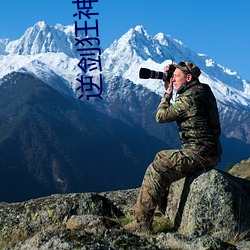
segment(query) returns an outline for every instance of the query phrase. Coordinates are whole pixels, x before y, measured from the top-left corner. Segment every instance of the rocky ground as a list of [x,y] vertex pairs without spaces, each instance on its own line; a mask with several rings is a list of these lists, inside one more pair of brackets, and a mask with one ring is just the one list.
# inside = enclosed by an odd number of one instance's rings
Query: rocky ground
[[250,180],[250,158],[246,160],[243,160],[239,163],[235,165],[230,169],[229,173],[237,177],[243,178],[249,180]]
[[249,215],[250,207],[250,181],[235,177],[227,173],[216,170],[198,172],[195,176],[175,182],[170,188],[167,200],[168,203],[165,216],[159,214],[155,215],[152,235],[133,234],[123,229],[123,225],[129,222],[139,189],[124,190],[101,193],[87,193],[56,195],[19,203],[0,203],[0,249],[10,250],[21,249],[119,249],[240,249],[250,249],[250,219]]

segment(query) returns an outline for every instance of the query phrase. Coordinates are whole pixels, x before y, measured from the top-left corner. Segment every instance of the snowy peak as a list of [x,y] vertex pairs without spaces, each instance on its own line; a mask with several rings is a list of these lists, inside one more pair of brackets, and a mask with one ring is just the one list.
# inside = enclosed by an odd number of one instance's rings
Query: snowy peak
[[130,56],[130,57],[136,54],[138,56],[145,60],[149,58],[150,57],[156,57],[157,55],[155,49],[155,44],[153,40],[148,34],[146,30],[145,30],[143,26],[137,26],[133,29],[131,29],[126,33],[118,40],[113,43],[104,53],[104,58],[106,57],[110,57],[112,52],[116,51],[116,54],[112,56],[115,57],[119,54],[122,55]]
[[74,42],[74,29],[73,25],[64,27],[64,26],[58,24],[52,27],[48,25],[45,22],[41,21],[35,24],[34,26],[27,29],[22,37],[19,39],[8,43],[5,50],[7,53],[21,55],[36,55],[41,53],[54,52],[60,52],[64,53],[70,57],[76,57]]
[[[26,72],[35,76],[39,79],[46,82],[51,85],[56,84],[57,79],[62,79],[66,86],[74,90],[77,83],[75,79],[81,75],[81,71],[78,66],[80,55],[78,48],[83,48],[87,49],[92,46],[89,42],[78,43],[81,45],[76,46],[75,31],[74,25],[64,26],[60,24],[56,24],[55,26],[50,26],[43,21],[37,23],[32,27],[28,28],[20,39],[13,41],[6,39],[0,40],[0,66],[2,69],[0,73],[0,78],[14,71],[19,72]],[[65,89],[64,87],[54,86],[57,89]],[[92,44],[96,44],[96,42],[91,40]],[[78,39],[82,39],[86,37],[78,37]]]
[[[149,35],[143,26],[138,25],[134,28],[129,29],[121,38],[113,42],[110,47],[102,53],[102,72],[108,84],[112,78],[117,76],[129,80],[135,84],[143,86],[160,95],[165,91],[161,80],[144,79],[140,79],[138,74],[141,67],[145,67],[157,71],[162,71],[165,65],[173,62],[178,63],[185,60],[193,62],[199,66],[202,72],[200,80],[210,85],[219,101],[228,104],[235,106],[242,106],[250,108],[250,83],[242,78],[236,73],[216,63],[206,55],[197,53],[187,48],[184,43],[168,35],[162,33],[158,33],[153,37]],[[5,75],[14,71],[30,72],[42,79],[45,75],[48,80],[51,75],[59,75],[74,91],[76,79],[81,73],[78,65],[80,57],[79,52],[76,45],[74,25],[65,26],[58,24],[51,26],[42,21],[37,23],[32,27],[28,28],[25,33],[20,39],[13,41],[6,39],[0,39],[0,64],[1,68],[0,77]],[[86,41],[85,49],[91,46]]]
[[113,43],[103,54],[105,76],[109,79],[115,76],[122,76],[137,84],[143,85],[143,86],[160,95],[165,92],[162,81],[140,79],[138,73],[140,68],[144,67],[161,72],[166,65],[173,62],[178,63],[181,61],[190,61],[199,66],[202,72],[200,79],[201,81],[209,84],[212,88],[218,100],[224,104],[236,106],[242,106],[250,108],[250,86],[249,82],[243,79],[236,73],[216,63],[206,55],[197,53],[187,48],[184,43],[170,36],[162,33],[158,33],[153,38],[149,35],[143,26],[137,26],[133,29],[131,29],[118,40]]
[[[92,46],[89,42],[81,43],[77,42],[75,36],[75,29],[74,25],[64,26],[60,24],[53,25],[55,26],[50,26],[43,21],[41,21],[36,23],[33,27],[28,28],[20,39],[13,41],[8,41],[0,40],[0,55],[12,54],[25,56],[43,54],[51,52],[54,53],[63,53],[69,57],[74,58],[80,58],[80,54],[77,50],[84,43],[84,48],[88,48]],[[95,47],[101,48],[96,41],[92,41]],[[91,38],[91,34],[86,37],[81,36],[77,39]],[[77,43],[81,45],[76,46]]]
[[169,35],[166,35],[161,32],[157,34],[154,37],[154,39],[158,40],[160,44],[166,46],[170,46],[172,42],[173,43],[177,43],[176,42],[182,46],[185,46],[183,42],[179,40],[173,38]]
[[[157,34],[155,37],[151,37],[143,26],[137,26],[134,28],[132,28],[119,39],[114,42],[109,48],[105,50],[103,54],[104,68],[107,71],[104,73],[115,75],[121,75],[128,74],[128,70],[133,66],[147,63],[149,61],[157,63],[159,65],[168,60],[170,63],[171,61],[178,62],[183,60],[183,54],[187,55],[190,58],[197,56],[197,54],[185,47],[183,43],[173,38],[162,33]],[[156,70],[162,70],[163,67],[158,66]],[[128,78],[134,81],[135,79]],[[134,67],[133,71],[136,69]],[[136,82],[138,82],[138,78]]]
[[105,50],[102,56],[105,74],[109,77],[123,75],[123,77],[126,77],[125,73],[130,70],[135,66],[136,67],[142,63],[152,58],[159,63],[163,61],[163,56],[159,46],[155,40],[149,35],[143,26],[136,26],[135,28],[131,29],[126,33],[118,40],[114,41],[109,48]]
[[[76,77],[78,77],[81,73],[77,65],[79,61],[79,56],[75,44],[74,25],[64,26],[57,24],[54,26],[50,26],[42,21],[37,23],[32,27],[28,28],[20,39],[13,41],[6,39],[0,40],[0,66],[2,69],[0,73],[0,78],[14,71],[19,72],[26,72],[33,75],[39,79],[46,82],[50,85],[54,85],[54,89],[59,89],[65,92],[65,87],[66,85],[70,90],[75,88]],[[59,78],[65,82],[65,86],[57,86],[56,87]]]

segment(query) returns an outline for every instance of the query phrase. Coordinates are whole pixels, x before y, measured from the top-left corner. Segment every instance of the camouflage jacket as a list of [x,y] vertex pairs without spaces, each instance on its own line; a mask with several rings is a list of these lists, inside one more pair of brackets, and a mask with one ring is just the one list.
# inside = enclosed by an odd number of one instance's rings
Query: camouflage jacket
[[165,93],[158,107],[156,115],[156,121],[160,123],[176,121],[179,128],[179,132],[182,143],[182,148],[191,148],[198,151],[200,155],[209,156],[217,156],[221,155],[222,151],[219,138],[221,130],[216,100],[210,88],[207,84],[200,83],[197,79],[193,81],[185,84],[177,91],[176,101],[170,106],[171,95]]

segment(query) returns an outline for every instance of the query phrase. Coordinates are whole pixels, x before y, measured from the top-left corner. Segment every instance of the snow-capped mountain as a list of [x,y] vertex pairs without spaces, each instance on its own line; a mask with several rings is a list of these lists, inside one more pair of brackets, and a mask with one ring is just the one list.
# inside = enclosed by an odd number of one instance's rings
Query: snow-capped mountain
[[193,62],[199,66],[202,72],[200,80],[210,85],[219,102],[236,106],[238,105],[250,110],[250,83],[242,78],[235,72],[215,63],[212,59],[205,55],[195,53],[187,48],[182,42],[175,39],[170,36],[159,33],[155,37],[150,37],[142,26],[138,26],[133,29],[131,29],[117,41],[114,42],[109,48],[104,51],[103,55],[105,75],[109,78],[111,78],[115,75],[120,75],[130,80],[136,84],[140,84],[161,95],[164,91],[162,81],[140,79],[138,73],[140,67],[144,67],[161,72],[165,66],[172,62],[177,63],[185,60]]
[[[149,35],[143,26],[137,26],[131,29],[119,39],[113,42],[110,47],[103,51],[102,56],[102,71],[105,88],[103,93],[104,97],[102,103],[109,115],[113,116],[110,108],[118,96],[127,103],[126,97],[133,87],[134,84],[143,88],[136,88],[145,94],[147,91],[155,93],[159,98],[164,92],[163,85],[161,80],[146,79],[140,79],[138,72],[141,67],[146,67],[158,71],[162,71],[164,66],[172,62],[177,63],[184,60],[191,61],[198,65],[202,72],[200,80],[210,85],[217,99],[220,108],[221,116],[225,124],[225,129],[231,137],[242,138],[247,138],[246,141],[250,142],[250,129],[248,124],[250,105],[250,84],[248,80],[243,79],[235,72],[227,68],[215,63],[213,59],[204,54],[199,54],[187,48],[184,43],[170,36],[162,33],[158,33],[153,37]],[[44,22],[38,22],[32,27],[28,28],[24,34],[20,39],[13,41],[6,39],[0,40],[0,65],[1,67],[0,78],[14,71],[21,72],[26,72],[34,76],[52,86],[56,89],[62,92],[75,95],[77,84],[76,79],[82,73],[77,65],[80,57],[75,44],[74,29],[73,25],[65,26],[58,24],[54,26],[49,26]],[[228,125],[240,120],[242,128],[239,128],[237,133],[228,128]],[[131,113],[135,105],[134,103],[130,103],[126,108],[128,113]],[[126,85],[126,89],[122,89],[118,87],[114,87],[117,81]],[[137,93],[137,102],[139,102],[141,95]],[[237,117],[241,114],[240,118]]]
[[10,54],[23,55],[35,55],[43,53],[52,52],[61,52],[72,58],[78,57],[76,51],[74,44],[74,26],[63,26],[60,24],[56,24],[55,26],[51,27],[42,21],[41,22],[37,22],[34,26],[27,29],[24,34],[20,39],[14,41],[10,41],[6,46],[5,51]]
[[[39,195],[49,194],[53,192],[73,192],[95,190],[131,188],[140,185],[146,166],[153,158],[157,151],[181,146],[175,122],[165,125],[155,123],[155,111],[164,92],[162,80],[146,79],[139,79],[139,68],[146,67],[160,72],[165,65],[186,60],[194,62],[202,69],[200,80],[210,85],[218,101],[222,131],[221,139],[223,147],[223,152],[220,168],[224,168],[230,163],[236,163],[250,156],[250,83],[231,70],[217,64],[207,56],[195,53],[187,48],[183,42],[161,33],[151,37],[142,25],[131,29],[102,53],[103,99],[77,100],[77,79],[82,73],[78,66],[80,57],[75,44],[74,27],[61,25],[49,26],[44,22],[39,22],[29,28],[19,40],[0,39],[0,167],[0,183],[4,191],[7,185],[16,196],[11,197],[3,192],[2,197],[19,199],[22,192],[24,199]],[[89,48],[87,42],[85,48]]]
[[[201,68],[202,72],[200,80],[209,84],[212,88],[216,96],[218,101],[227,105],[240,106],[250,110],[250,83],[231,70],[215,63],[212,59],[203,54],[197,54],[189,49],[180,41],[162,33],[159,33],[153,37],[149,35],[143,26],[137,26],[131,29],[102,53],[102,65],[104,77],[108,80],[116,76],[121,76],[131,81],[136,84],[140,84],[152,91],[160,95],[164,92],[162,81],[140,79],[138,74],[140,67],[146,67],[158,71],[162,71],[164,66],[172,62],[177,63],[184,60],[191,61],[195,63]],[[43,22],[38,22],[32,27],[27,29],[23,36],[19,40],[12,41],[5,39],[0,40],[0,64],[1,68],[0,77],[14,71],[31,72],[40,79],[45,79],[49,80],[49,76],[54,75],[61,77],[70,88],[75,90],[76,86],[75,78],[81,74],[79,67],[77,67],[79,60],[79,54],[76,50],[73,25],[65,26],[58,24],[52,27]]]
[[[28,28],[20,39],[13,41],[6,39],[0,39],[0,67],[3,69],[0,73],[0,78],[14,71],[21,72],[27,72],[46,82],[57,89],[66,92],[65,86],[57,86],[56,81],[59,77],[64,82],[67,87],[67,90],[75,90],[77,83],[75,79],[81,75],[81,71],[77,65],[79,62],[80,54],[77,50],[73,25],[65,26],[58,24],[52,27],[42,21],[37,23],[32,27]],[[89,44],[85,44],[86,48],[88,48]]]

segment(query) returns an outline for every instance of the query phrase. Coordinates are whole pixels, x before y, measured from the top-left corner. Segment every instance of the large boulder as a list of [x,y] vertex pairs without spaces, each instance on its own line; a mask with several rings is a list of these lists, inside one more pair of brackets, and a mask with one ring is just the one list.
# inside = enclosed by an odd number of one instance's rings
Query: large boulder
[[139,189],[121,190],[97,194],[93,193],[55,195],[18,203],[0,203],[0,249],[8,250],[31,249],[115,249],[160,249],[164,250],[173,249],[202,249],[229,249],[250,249],[250,242],[246,239],[250,229],[249,206],[250,201],[249,197],[250,181],[245,180],[217,170],[198,172],[191,177],[179,180],[171,185],[168,196],[166,214],[175,227],[175,232],[167,232],[161,231],[152,235],[138,235],[129,233],[123,229],[121,221],[125,215],[130,215],[135,204]]
[[[0,203],[0,250],[5,245],[11,242],[22,241],[40,232],[47,230],[51,231],[66,227],[66,223],[71,219],[80,216],[85,216],[85,221],[89,222],[90,219],[92,224],[98,224],[99,227],[101,222],[103,222],[102,227],[106,228],[110,227],[110,221],[102,220],[98,217],[116,218],[124,216],[121,210],[120,210],[115,206],[105,197],[95,193],[81,193],[77,194],[54,195],[19,203]],[[117,228],[114,222],[112,227]],[[11,245],[10,249],[14,249],[13,245]]]
[[209,234],[218,237],[223,240],[227,241],[240,234],[250,230],[250,218],[249,214],[250,208],[250,181],[235,177],[225,172],[214,169],[212,170],[200,171],[191,177],[182,179],[173,183],[170,188],[168,197],[166,214],[170,220],[175,226],[181,234],[188,236]]

